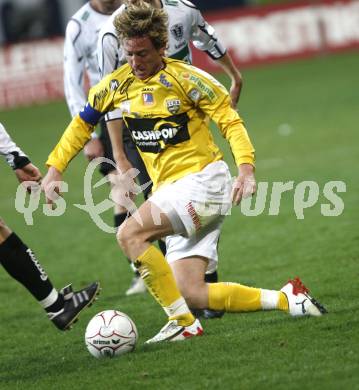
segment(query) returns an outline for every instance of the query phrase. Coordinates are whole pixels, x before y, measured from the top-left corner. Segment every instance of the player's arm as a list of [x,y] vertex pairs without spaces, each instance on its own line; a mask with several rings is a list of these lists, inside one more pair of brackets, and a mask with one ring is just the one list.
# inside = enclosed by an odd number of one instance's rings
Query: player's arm
[[237,113],[231,106],[231,101],[227,95],[225,98],[218,101],[219,105],[215,105],[214,110],[209,110],[213,114],[211,117],[217,125],[220,130],[229,143],[238,169],[238,174],[233,184],[232,191],[232,200],[235,205],[239,204],[242,198],[246,198],[254,194],[256,190],[256,182],[254,174],[254,149],[242,120]]
[[99,70],[101,78],[117,69],[123,63],[120,63],[121,52],[118,38],[111,32],[106,32],[102,37],[101,35],[98,42],[97,51],[99,66]]
[[242,199],[250,196],[256,192],[256,182],[254,174],[254,149],[242,120],[236,111],[232,108],[229,96],[228,95],[223,98],[219,98],[212,108],[208,111],[212,114],[211,117],[217,125],[220,130],[229,143],[238,169],[238,176],[233,184],[232,195],[232,199],[234,204],[238,205]]
[[85,55],[81,42],[81,26],[76,20],[72,19],[68,22],[66,29],[64,47],[64,87],[67,104],[72,117],[79,113],[86,103],[86,97],[84,89]]
[[[105,32],[100,33],[97,49],[97,53],[99,64],[99,69],[101,77],[103,77],[115,71],[118,67],[122,65],[120,58],[122,58],[119,41],[112,31],[105,28]],[[116,156],[118,156],[118,162],[127,160],[123,151],[122,136],[122,128],[123,124],[121,110],[116,110],[106,115],[106,125],[110,137],[113,150],[113,154],[116,162]],[[107,22],[105,26],[107,28]]]
[[59,186],[56,182],[61,182],[62,178],[62,174],[66,169],[71,160],[83,149],[85,145],[90,139],[94,128],[97,124],[102,116],[108,111],[113,109],[113,100],[115,91],[110,89],[109,78],[105,78],[95,86],[90,89],[88,102],[84,108],[74,117],[62,136],[59,142],[49,156],[46,164],[49,168],[48,172],[43,181],[43,188],[45,192],[48,203],[52,203],[51,196],[54,196],[53,192],[59,193]]
[[49,156],[46,164],[48,167],[48,171],[42,182],[42,187],[45,193],[47,203],[51,205],[56,198],[56,194],[60,194],[60,184],[62,180],[62,175],[70,162],[83,148],[87,141],[91,138],[91,134],[96,123],[90,123],[84,120],[80,115],[76,115],[71,122],[63,134],[60,140]]
[[[113,24],[114,18],[125,8],[122,5],[111,17],[102,28],[100,32],[97,47],[97,54],[101,78],[111,73],[121,66],[125,61],[121,47],[120,42],[117,37]],[[108,113],[105,118],[107,129],[110,137],[114,159],[118,168],[122,171],[126,171],[132,167],[128,160],[124,151],[123,140],[123,123],[121,110],[118,109]]]
[[123,129],[124,123],[122,119],[122,114],[118,111],[114,111],[108,114],[108,121],[106,122],[107,128],[111,142],[114,160],[118,169],[123,173],[127,172],[129,169],[133,168],[132,164],[128,160],[124,150],[123,139]]
[[206,22],[201,13],[198,9],[194,8],[192,10],[192,29],[191,31],[193,44],[198,49],[206,52],[210,56],[212,60],[218,63],[231,80],[230,94],[232,107],[236,107],[239,99],[243,83],[241,74],[234,64],[231,57],[216,35],[214,28]]
[[227,74],[231,80],[230,94],[232,107],[235,108],[237,106],[242,88],[243,83],[242,76],[239,70],[235,66],[231,57],[227,51],[223,56],[215,60],[222,68]]
[[[242,198],[252,195],[256,189],[256,184],[254,176],[254,148],[251,142],[246,129],[243,124],[243,121],[232,107],[230,98],[227,91],[219,82],[209,75],[206,75],[203,71],[197,74],[201,80],[203,88],[200,93],[200,97],[196,103],[217,125],[222,134],[228,141],[238,169],[238,175],[233,187],[232,199],[235,204],[238,204]],[[194,88],[198,88],[196,84],[192,84],[188,81],[184,80],[184,85],[189,91]]]
[[41,174],[38,168],[34,166],[24,152],[19,148],[6,131],[3,125],[0,122],[0,154],[4,156],[9,165],[13,170],[20,183],[27,181],[33,181],[40,182],[41,178]]
[[101,78],[111,73],[121,66],[122,64],[126,62],[124,58],[121,50],[120,43],[116,35],[116,31],[113,23],[116,16],[123,11],[126,5],[123,5],[115,11],[111,16],[109,20],[104,24],[100,31],[97,44],[97,55],[99,66],[99,70]]

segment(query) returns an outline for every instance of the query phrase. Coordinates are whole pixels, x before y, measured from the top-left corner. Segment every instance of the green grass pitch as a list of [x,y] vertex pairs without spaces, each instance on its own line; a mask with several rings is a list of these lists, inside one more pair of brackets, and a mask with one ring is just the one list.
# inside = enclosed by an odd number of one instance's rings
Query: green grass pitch
[[[243,314],[227,314],[220,320],[203,321],[206,336],[185,342],[144,347],[144,341],[155,334],[166,321],[164,313],[148,294],[126,298],[124,293],[131,279],[131,272],[112,235],[101,232],[86,213],[74,207],[74,203],[83,203],[83,176],[86,165],[82,154],[73,161],[65,177],[70,191],[66,194],[67,210],[62,217],[45,217],[40,207],[34,214],[34,226],[26,226],[23,216],[14,209],[14,201],[17,185],[15,178],[5,163],[1,161],[0,214],[34,251],[58,288],[72,281],[78,287],[93,280],[100,280],[103,288],[99,301],[89,310],[85,312],[71,332],[61,334],[47,321],[41,309],[24,289],[0,269],[0,328],[1,332],[0,365],[0,389],[219,389],[359,389],[359,326],[358,279],[359,217],[358,145],[359,59],[358,52],[257,68],[243,71],[244,88],[240,102],[240,110],[257,151],[257,180],[268,183],[294,181],[295,186],[304,181],[317,182],[320,189],[318,202],[312,207],[304,210],[304,219],[297,219],[293,208],[294,190],[283,193],[278,216],[268,215],[269,194],[263,214],[255,217],[244,216],[237,207],[226,220],[221,238],[219,271],[221,279],[265,288],[278,289],[291,277],[299,275],[315,297],[327,307],[329,314],[321,318],[293,318],[281,312],[263,312]],[[0,113],[1,120],[19,144],[44,171],[44,161],[68,122],[69,115],[63,102]],[[140,336],[136,351],[118,359],[98,361],[89,355],[84,344],[84,331],[89,318],[103,309],[118,309],[130,315],[137,325]],[[338,194],[346,206],[341,216],[331,217],[321,215],[321,204],[329,203],[322,193],[325,183],[334,180],[346,182],[346,192]],[[224,149],[234,175],[234,166],[226,143],[216,135],[218,142]],[[108,189],[104,186],[96,190],[97,202],[108,196]],[[111,224],[112,216],[109,210],[104,217]]]

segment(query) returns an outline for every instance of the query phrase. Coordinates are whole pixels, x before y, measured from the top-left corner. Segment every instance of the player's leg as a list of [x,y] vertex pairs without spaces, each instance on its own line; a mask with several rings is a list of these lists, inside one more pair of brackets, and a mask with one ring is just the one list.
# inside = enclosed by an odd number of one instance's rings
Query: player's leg
[[208,266],[208,259],[204,257],[196,256],[176,260],[176,261],[170,263],[170,265],[174,274],[177,284],[182,295],[185,299],[190,308],[205,309],[208,307],[208,286],[204,279],[204,276]]
[[190,307],[200,309],[209,308],[217,310],[223,310],[227,312],[246,312],[264,310],[279,310],[287,312],[294,316],[312,315],[317,316],[326,313],[325,308],[308,295],[308,291],[298,279],[292,280],[280,291],[262,289],[245,286],[237,283],[224,283],[206,284],[203,279],[204,272],[206,271],[208,260],[207,258],[196,256],[180,259],[171,263],[171,267],[175,276],[176,281],[181,293]]
[[298,278],[291,280],[280,290],[272,290],[250,287],[235,283],[220,283],[208,284],[208,307],[214,310],[223,310],[227,312],[245,312],[263,310],[279,310],[284,311],[294,316],[302,316],[306,315],[319,316],[327,312],[323,306],[308,294],[309,291]]
[[[123,130],[123,143],[126,156],[129,161],[134,168],[138,169],[139,172],[136,178],[136,180],[143,189],[143,195],[145,200],[147,200],[152,190],[152,182],[148,174],[145,166],[142,159],[139,154],[136,147],[130,137],[126,130]],[[144,292],[147,290],[138,270],[132,264],[131,269],[133,270],[134,274],[130,287],[126,290],[126,295],[131,295]],[[163,245],[161,245],[160,249],[165,256],[165,251],[163,251]]]
[[[175,276],[178,286],[182,294],[185,298],[189,306],[198,309],[204,309],[209,307],[218,310],[224,310],[230,312],[257,311],[262,309],[261,302],[261,290],[248,287],[233,283],[225,283],[205,284],[203,277],[208,265],[208,259],[200,256],[194,256],[176,260],[171,263],[171,267]],[[284,301],[286,300],[284,295]]]
[[117,235],[119,244],[124,252],[135,264],[152,295],[163,308],[169,318],[169,323],[162,329],[160,333],[148,342],[154,342],[168,340],[180,339],[201,334],[202,330],[199,321],[194,318],[178,289],[171,269],[163,255],[152,243],[156,239],[174,233],[174,229],[168,216],[162,212],[159,208],[149,201],[146,201],[120,228]]
[[[99,138],[102,144],[104,152],[104,157],[110,160],[110,161],[114,161],[111,142],[105,120],[100,121],[100,128],[101,130]],[[132,266],[132,262],[128,259],[129,265],[130,263],[132,269],[135,274],[130,286],[126,292],[126,295],[131,295],[139,293],[143,293],[147,291],[146,287],[137,270]],[[123,207],[115,203],[114,210],[114,225],[117,229],[121,226],[128,216],[128,211]],[[113,165],[106,162],[102,162],[100,166],[100,173],[104,176],[113,173],[115,174],[116,172]]]
[[[167,251],[167,260],[172,267],[173,263],[181,262],[183,258],[202,258],[206,265],[201,273],[201,279],[203,286],[207,283],[205,275],[209,270],[209,275],[213,275],[213,273],[218,267],[218,245],[220,233],[220,230],[224,217],[219,215],[218,218],[203,228],[195,234],[189,237],[178,235],[174,235],[166,237]],[[224,313],[224,311],[217,311],[208,309],[208,304],[201,308],[194,306],[188,303],[194,315],[198,318],[202,317],[207,319],[220,318]],[[217,281],[212,280],[211,283],[216,283]]]
[[[138,169],[139,173],[136,179],[143,189],[143,195],[145,200],[147,200],[151,194],[152,190],[152,182],[148,174],[147,170],[143,161],[136,147],[129,134],[124,133],[124,147],[126,155],[132,166]],[[164,240],[160,239],[158,241],[159,248],[165,257],[166,254],[166,245]],[[131,291],[127,291],[128,295],[130,295],[129,292]]]
[[0,262],[9,275],[23,285],[34,297],[46,311],[50,319],[59,329],[64,330],[69,328],[79,315],[82,309],[90,305],[93,301],[99,290],[99,285],[96,283],[76,293],[76,297],[80,303],[75,307],[73,300],[74,292],[69,298],[69,289],[67,289],[67,296],[56,290],[32,250],[26,246],[18,236],[0,219]]
[[[209,265],[218,260],[217,247],[221,224],[224,217],[223,213],[210,213],[217,208],[203,210],[202,204],[209,205],[216,205],[219,192],[214,185],[206,194],[206,189],[211,182],[217,182],[222,189],[222,181],[226,174],[227,168],[222,163],[216,163],[195,175],[182,179],[172,185],[172,192],[165,197],[161,196],[161,192],[155,193],[151,201],[159,205],[169,204],[166,210],[171,210],[171,205],[174,212],[178,211],[188,234],[186,238],[179,235],[167,237],[167,259],[169,263],[175,262],[179,264],[176,260],[191,257],[200,257],[209,259]],[[309,314],[321,312],[321,307],[315,303],[313,299],[306,295],[306,288],[298,281],[291,281],[280,291],[276,291],[249,287],[236,283],[216,283],[208,284],[208,297],[207,308],[214,310],[234,312],[278,309],[288,311],[294,315],[297,311],[300,315],[301,308],[297,310],[293,309],[306,299],[308,306],[304,311]],[[188,198],[185,190],[192,186],[197,190],[196,194],[204,194],[203,199],[196,195],[191,203],[191,216],[195,216],[195,222],[186,213]],[[185,281],[191,277],[188,273],[183,279]],[[224,196],[224,207],[228,196]],[[201,226],[196,230],[197,223],[200,222]],[[195,178],[195,183],[190,182]],[[224,193],[228,190],[224,188]],[[222,210],[226,211],[226,206]]]

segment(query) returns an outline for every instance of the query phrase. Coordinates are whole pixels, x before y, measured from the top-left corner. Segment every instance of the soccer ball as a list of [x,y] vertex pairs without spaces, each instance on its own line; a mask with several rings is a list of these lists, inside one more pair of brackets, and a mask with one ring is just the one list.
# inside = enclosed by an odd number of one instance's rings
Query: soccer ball
[[134,322],[125,314],[119,311],[113,310],[106,310],[95,315],[90,321],[87,326],[85,334],[85,343],[90,353],[96,358],[113,357],[121,355],[134,350],[138,337],[138,333]]

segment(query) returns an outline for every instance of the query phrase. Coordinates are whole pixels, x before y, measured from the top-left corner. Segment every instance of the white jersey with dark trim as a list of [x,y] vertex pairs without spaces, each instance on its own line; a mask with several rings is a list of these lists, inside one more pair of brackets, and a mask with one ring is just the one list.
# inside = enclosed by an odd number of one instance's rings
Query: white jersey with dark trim
[[25,155],[21,150],[15,143],[7,132],[2,124],[0,122],[0,155],[6,156],[11,153],[16,152],[17,152],[21,155]]
[[0,122],[0,155],[3,155],[6,159],[9,165],[14,169],[18,168],[18,164],[20,168],[30,162],[28,158],[25,154],[16,144],[11,138],[7,132],[4,126]]
[[[192,59],[189,43],[190,41],[198,49],[204,51],[214,59],[220,59],[225,53],[225,49],[216,37],[214,29],[204,19],[200,11],[190,2],[186,0],[162,0],[162,5],[168,15],[169,45],[165,56],[178,59],[191,63]],[[116,16],[123,10],[125,6],[118,8],[103,26],[99,34],[97,53],[100,71],[102,77],[112,72],[125,62],[123,54],[118,40],[113,22]]]
[[64,51],[64,87],[66,100],[71,114],[73,117],[82,109],[86,102],[87,98],[84,88],[84,76],[85,70],[88,75],[90,86],[92,86],[99,82],[100,78],[96,51],[97,49],[98,34],[101,28],[110,16],[96,11],[92,8],[88,2],[75,13],[69,21],[66,28]]

